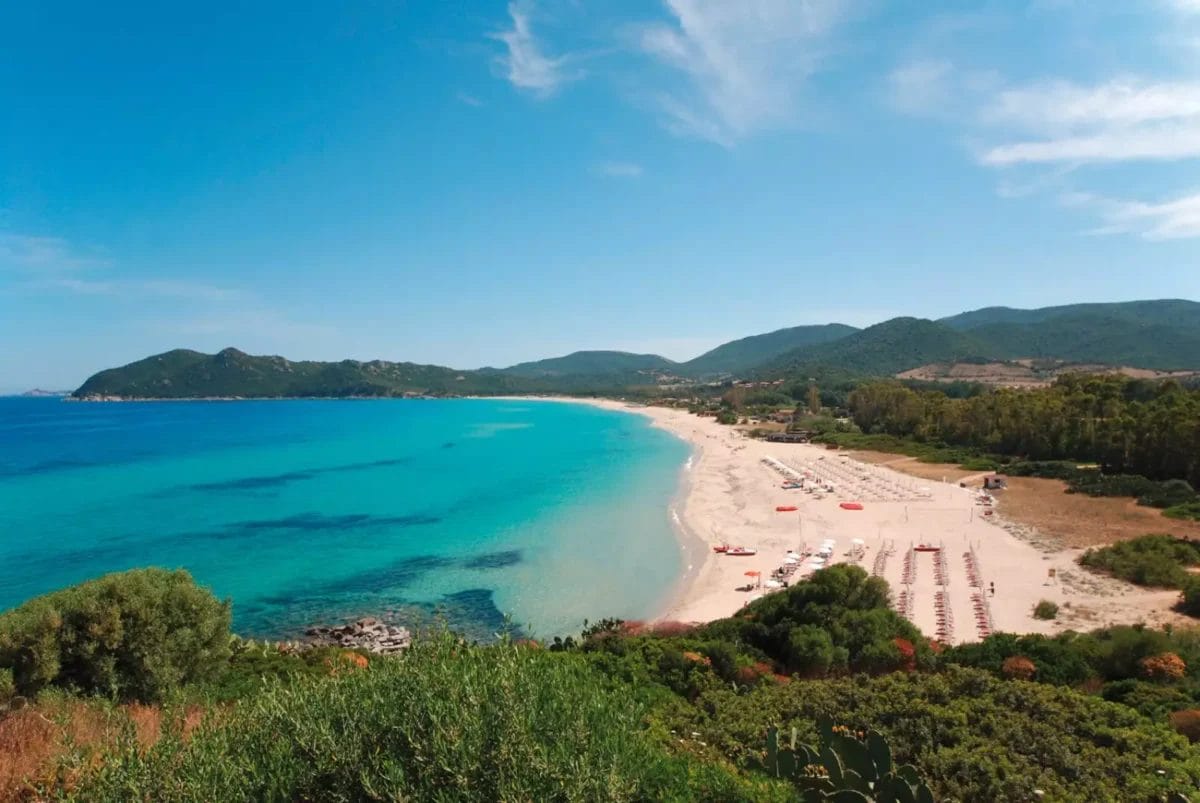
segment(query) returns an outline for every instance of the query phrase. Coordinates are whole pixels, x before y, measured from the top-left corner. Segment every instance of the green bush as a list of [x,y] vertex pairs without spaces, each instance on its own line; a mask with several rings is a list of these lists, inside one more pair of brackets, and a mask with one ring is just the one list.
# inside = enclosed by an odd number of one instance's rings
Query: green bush
[[1115,576],[1138,585],[1154,587],[1181,588],[1192,576],[1185,568],[1200,564],[1200,542],[1164,535],[1150,535],[1087,551],[1079,560],[1082,565],[1110,573]]
[[669,756],[650,741],[642,725],[643,710],[622,687],[606,689],[604,679],[589,669],[579,654],[549,652],[508,643],[474,647],[445,634],[419,640],[403,657],[375,659],[368,668],[321,680],[302,679],[286,685],[272,685],[186,739],[172,734],[147,751],[132,743],[85,778],[69,799],[101,803],[133,800],[174,801],[349,801],[364,800],[489,801],[784,800],[784,785],[764,780],[744,781],[719,765]]
[[1059,610],[1059,606],[1055,602],[1047,600],[1041,600],[1036,605],[1033,612],[1033,616],[1038,619],[1045,620],[1052,620],[1057,617]]
[[995,471],[999,469],[1001,464],[995,460],[990,458],[975,457],[966,460],[961,463],[961,468],[970,471]]
[[12,672],[9,668],[0,668],[0,705],[5,705],[17,694]]
[[880,672],[900,668],[906,661],[893,644],[899,638],[915,646],[917,664],[929,666],[933,655],[926,640],[915,626],[889,608],[887,582],[869,576],[861,567],[841,564],[823,570],[787,589],[757,600],[728,619],[718,620],[699,629],[696,636],[738,644],[774,662],[786,672],[814,676],[846,670]]
[[1181,504],[1177,504],[1169,507],[1163,511],[1163,515],[1174,519],[1200,521],[1200,501],[1194,501]]
[[1179,611],[1187,615],[1195,617],[1200,617],[1200,577],[1191,577],[1183,584],[1180,602],[1177,607]]
[[10,669],[18,693],[29,696],[50,685],[127,700],[157,701],[171,690],[193,682],[210,680],[223,669],[229,656],[230,603],[218,601],[207,589],[199,587],[185,571],[141,569],[109,575],[36,598],[0,616],[0,667]]
[[801,740],[812,741],[816,730],[813,724],[825,716],[854,730],[877,730],[887,738],[897,761],[913,764],[939,800],[980,801],[1029,801],[1038,799],[1033,790],[1042,789],[1046,800],[1074,802],[1163,800],[1169,792],[1190,792],[1200,784],[1200,754],[1163,722],[1151,722],[1132,710],[1069,689],[1037,683],[1002,680],[976,670],[952,668],[940,674],[904,673],[760,686],[747,695],[716,687],[701,697],[690,719],[678,721],[677,727],[693,729],[716,752],[748,768],[760,765],[763,723],[779,723],[785,730],[797,726]]

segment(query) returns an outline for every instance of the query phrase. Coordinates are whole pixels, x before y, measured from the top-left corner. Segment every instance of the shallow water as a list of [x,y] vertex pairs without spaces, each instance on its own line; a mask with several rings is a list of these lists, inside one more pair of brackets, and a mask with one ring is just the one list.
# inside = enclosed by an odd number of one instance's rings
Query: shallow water
[[663,606],[681,569],[680,548],[667,511],[688,447],[639,416],[571,404],[491,400],[438,400],[85,403],[0,398],[0,608],[105,572],[149,565],[185,568],[219,595],[234,600],[235,630],[258,637],[291,637],[310,624],[369,614],[420,622],[435,614],[479,638],[496,632],[507,613],[525,631],[540,636],[576,632],[585,618],[650,616]]

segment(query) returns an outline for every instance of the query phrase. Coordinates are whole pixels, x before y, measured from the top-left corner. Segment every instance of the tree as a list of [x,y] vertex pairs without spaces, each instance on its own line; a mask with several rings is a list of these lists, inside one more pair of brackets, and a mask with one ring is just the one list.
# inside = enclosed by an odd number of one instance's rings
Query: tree
[[821,395],[817,385],[813,384],[809,386],[807,397],[809,414],[816,415],[820,412],[822,406]]
[[227,663],[230,653],[230,603],[218,601],[210,591],[197,585],[187,572],[150,568],[112,574],[31,600],[0,616],[0,668],[10,668],[18,693],[29,696],[51,685],[128,700],[159,701],[171,688],[213,678]]

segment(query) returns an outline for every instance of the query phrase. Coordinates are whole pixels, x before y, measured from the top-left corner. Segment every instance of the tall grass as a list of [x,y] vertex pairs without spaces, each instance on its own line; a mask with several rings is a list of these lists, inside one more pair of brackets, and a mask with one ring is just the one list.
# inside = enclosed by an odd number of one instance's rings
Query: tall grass
[[575,655],[553,654],[507,642],[488,647],[468,646],[445,634],[420,641],[404,657],[374,660],[368,668],[331,677],[272,684],[234,708],[221,722],[198,729],[189,740],[171,733],[147,751],[133,739],[61,797],[81,801],[344,801],[369,800],[472,801],[578,800],[724,800],[780,798],[781,791],[767,784],[748,792],[745,783],[723,768],[667,755],[645,737],[640,708],[618,689],[611,689]]

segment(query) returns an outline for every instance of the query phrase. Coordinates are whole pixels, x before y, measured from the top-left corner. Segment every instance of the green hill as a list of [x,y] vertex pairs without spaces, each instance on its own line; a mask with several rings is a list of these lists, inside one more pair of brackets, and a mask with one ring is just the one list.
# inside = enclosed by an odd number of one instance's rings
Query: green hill
[[350,360],[333,363],[306,361],[294,362],[278,356],[252,356],[229,347],[214,356],[186,350],[176,350],[95,374],[73,393],[74,397],[113,396],[135,398],[250,397],[260,398],[299,397],[397,396],[404,393],[449,394],[517,392],[533,389],[530,384],[506,375],[457,370],[436,366],[378,361],[362,362]]
[[1200,332],[1200,303],[1186,300],[1170,299],[1160,300],[1066,305],[1027,310],[1004,307],[992,307],[961,313],[938,321],[959,331],[967,331],[998,324],[1029,325],[1064,319],[1105,319],[1150,326],[1164,326]]
[[1125,365],[1158,370],[1200,369],[1200,329],[1192,330],[1166,325],[1141,323],[1134,321],[1097,315],[1080,315],[1052,319],[1030,324],[996,323],[970,329],[968,334],[988,343],[1002,356],[1010,358],[1053,358],[1070,362],[1101,363],[1108,365]]
[[572,376],[587,376],[596,377],[616,375],[670,373],[676,372],[679,366],[675,362],[654,354],[636,354],[618,351],[579,351],[565,356],[518,364],[505,369],[501,372],[516,377],[537,378]]
[[936,362],[973,361],[995,357],[995,349],[973,335],[956,331],[941,323],[917,318],[896,318],[854,333],[839,340],[793,350],[764,365],[758,373],[769,376],[775,376],[801,373],[822,374],[834,369],[848,375],[871,376],[887,376],[915,367]]
[[764,334],[750,336],[724,344],[680,365],[681,369],[689,376],[702,377],[747,372],[793,350],[809,346],[838,340],[859,331],[853,327],[842,324],[832,324],[791,327]]
[[890,320],[860,331],[842,324],[794,327],[734,340],[681,364],[655,354],[636,354],[619,351],[580,351],[564,356],[517,364],[505,369],[459,370],[447,367],[390,361],[294,362],[281,357],[251,356],[231,348],[214,355],[179,349],[96,374],[74,393],[75,397],[98,396],[185,398],[192,397],[392,396],[407,393],[446,395],[554,392],[607,393],[734,375],[795,378],[799,375],[837,381],[889,375],[930,364],[1028,358],[1163,370],[1200,370],[1200,303],[1180,299],[1109,304],[1085,304],[1029,310],[993,306],[934,321],[907,317]]

